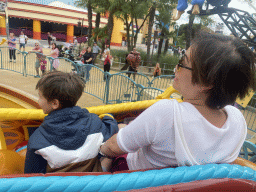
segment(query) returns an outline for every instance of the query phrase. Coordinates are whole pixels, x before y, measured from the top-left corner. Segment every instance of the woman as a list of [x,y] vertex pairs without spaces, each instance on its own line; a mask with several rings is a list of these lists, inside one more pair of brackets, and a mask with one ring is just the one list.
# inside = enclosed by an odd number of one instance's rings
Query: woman
[[[107,51],[106,53],[106,57],[104,63],[104,72],[109,72],[110,70],[110,65],[112,57],[110,54],[110,51]],[[107,75],[104,74],[104,82],[106,80],[107,76]]]
[[14,63],[16,62],[16,52],[15,54],[16,50],[16,38],[14,37],[14,33],[10,33],[10,36],[8,40],[9,51],[9,55],[10,59],[9,62],[12,62],[12,58]]
[[[79,57],[83,59],[82,60],[84,59],[82,58],[83,56],[86,52],[86,47],[84,47],[80,53]],[[84,61],[83,62],[84,64]]]
[[128,166],[130,170],[176,166],[195,165],[213,163],[231,163],[237,158],[247,134],[247,128],[245,120],[241,112],[230,104],[234,103],[237,97],[244,98],[250,88],[256,89],[254,58],[252,51],[240,40],[231,37],[212,34],[206,34],[202,33],[193,43],[175,69],[175,78],[172,86],[184,96],[184,102],[179,103],[175,100],[161,100],[150,107],[128,125],[121,130],[102,145],[100,153],[113,157],[128,153],[127,160]]
[[161,76],[161,71],[160,64],[158,63],[156,63],[156,65],[154,69],[153,76],[156,77]]
[[84,81],[89,81],[90,75],[90,73],[89,73],[91,69],[92,66],[90,65],[92,65],[93,55],[91,51],[91,47],[87,47],[86,52],[83,56],[84,59],[84,63],[89,65],[86,65],[86,80]]
[[59,59],[57,59],[59,55],[59,51],[56,45],[56,43],[52,43],[52,47],[50,53],[50,57],[54,58],[52,65],[54,71],[56,71],[58,69],[59,65]]

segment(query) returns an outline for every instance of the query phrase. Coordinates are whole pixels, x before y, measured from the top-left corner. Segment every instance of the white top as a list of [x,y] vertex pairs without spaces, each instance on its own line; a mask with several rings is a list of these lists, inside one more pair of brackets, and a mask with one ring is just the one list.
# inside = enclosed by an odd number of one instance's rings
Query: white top
[[25,44],[25,39],[26,41],[27,37],[26,35],[20,35],[19,38],[19,43],[21,44]]
[[227,106],[224,108],[228,116],[226,121],[222,128],[218,128],[206,120],[192,104],[185,102],[179,103],[175,100],[161,100],[150,107],[127,126],[119,131],[117,135],[117,143],[121,150],[129,153],[127,157],[128,168],[132,170],[173,166],[194,165],[212,163],[228,163],[232,162],[237,158],[247,134],[247,128],[245,120],[241,112],[236,108],[232,106]]

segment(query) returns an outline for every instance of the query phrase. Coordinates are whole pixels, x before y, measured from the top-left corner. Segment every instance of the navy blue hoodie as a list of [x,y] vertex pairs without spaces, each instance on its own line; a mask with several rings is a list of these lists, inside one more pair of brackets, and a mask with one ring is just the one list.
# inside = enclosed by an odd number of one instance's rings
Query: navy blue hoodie
[[46,173],[47,164],[52,169],[58,169],[67,165],[81,163],[97,157],[100,145],[107,140],[113,135],[118,132],[118,126],[116,121],[109,116],[105,116],[102,120],[95,114],[89,113],[87,109],[82,109],[76,105],[75,107],[58,110],[52,112],[46,117],[41,125],[31,136],[28,143],[25,165],[25,173]]

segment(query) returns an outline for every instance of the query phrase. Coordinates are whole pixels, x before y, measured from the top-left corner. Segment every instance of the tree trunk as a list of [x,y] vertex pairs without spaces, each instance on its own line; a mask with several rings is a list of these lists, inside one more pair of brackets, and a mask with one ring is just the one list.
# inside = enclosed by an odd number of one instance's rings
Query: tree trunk
[[109,14],[107,26],[107,33],[108,37],[107,42],[107,46],[108,44],[110,48],[111,39],[113,28],[114,20],[113,16],[113,12],[110,12]]
[[192,28],[195,17],[195,15],[191,14],[189,17],[189,23],[187,28],[186,41],[186,51],[190,46],[192,34]]
[[88,43],[90,39],[91,39],[92,35],[92,8],[91,3],[89,0],[87,4],[88,14],[88,25],[89,23],[88,32]]
[[100,24],[101,15],[102,14],[98,13],[96,14],[95,27],[95,28],[99,28]]
[[165,46],[164,50],[164,54],[166,54],[168,50],[169,44],[169,38],[166,38]]
[[136,47],[138,36],[139,31],[138,28],[138,24],[137,17],[135,17],[136,33],[135,31],[134,41],[133,39],[134,43],[134,46],[132,47]]
[[130,39],[130,35],[129,31],[130,27],[128,21],[128,17],[126,13],[125,17],[126,31],[127,40],[127,44],[128,52],[130,52],[132,50],[131,45]]
[[132,16],[130,27],[131,25],[132,35],[131,40],[132,50],[134,47],[134,38],[133,40],[134,37],[134,33],[133,26],[134,22],[133,24],[133,18]]
[[153,5],[150,9],[149,20],[148,29],[147,44],[147,65],[151,63],[150,60],[151,56],[150,58],[150,50],[151,42],[152,30],[154,21],[155,13],[155,5]]
[[159,42],[158,49],[158,53],[157,58],[159,58],[161,54],[162,48],[164,38],[164,34],[165,33],[161,32],[160,41]]

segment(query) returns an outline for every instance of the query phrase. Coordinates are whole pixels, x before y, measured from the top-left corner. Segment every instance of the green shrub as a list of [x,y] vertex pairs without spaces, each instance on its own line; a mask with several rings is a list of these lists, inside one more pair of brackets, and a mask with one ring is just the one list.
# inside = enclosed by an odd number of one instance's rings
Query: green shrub
[[[138,52],[140,52],[141,60],[141,65],[145,66],[154,67],[157,62],[160,63],[160,67],[163,68],[173,70],[174,66],[175,67],[177,63],[178,65],[179,57],[179,56],[168,54],[161,54],[159,58],[157,58],[157,53],[154,53],[153,57],[152,58],[151,63],[147,63],[146,60],[147,56],[146,52],[140,49],[137,49]],[[111,55],[117,59],[121,58],[121,62],[125,63],[125,57],[128,52],[127,50],[123,50],[111,49]]]

